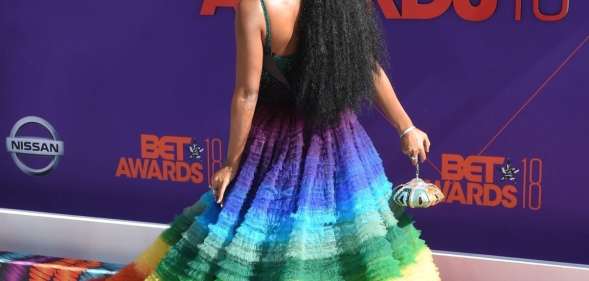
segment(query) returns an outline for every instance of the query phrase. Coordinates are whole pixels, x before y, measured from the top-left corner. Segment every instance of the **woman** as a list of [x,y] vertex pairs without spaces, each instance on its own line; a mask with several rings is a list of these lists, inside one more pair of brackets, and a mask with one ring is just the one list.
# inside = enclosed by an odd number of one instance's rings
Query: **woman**
[[376,103],[401,137],[402,152],[410,156],[414,165],[425,160],[430,144],[426,134],[415,128],[398,100],[382,67],[386,60],[386,52],[371,1],[333,0],[312,1],[282,0],[241,0],[236,12],[235,26],[237,50],[236,83],[231,108],[231,119],[227,161],[213,176],[210,188],[194,205],[186,208],[144,253],[108,280],[134,281],[139,280],[187,281],[192,280],[299,280],[321,281],[342,280],[439,280],[438,271],[428,247],[402,209],[389,203],[392,187],[385,174],[381,158],[355,115],[365,101]]

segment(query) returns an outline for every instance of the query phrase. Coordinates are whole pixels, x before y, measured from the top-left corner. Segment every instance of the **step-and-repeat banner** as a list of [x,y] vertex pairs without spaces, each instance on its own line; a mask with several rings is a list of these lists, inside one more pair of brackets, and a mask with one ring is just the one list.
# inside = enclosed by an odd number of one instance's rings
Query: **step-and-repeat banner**
[[[0,8],[0,132],[4,146],[0,154],[0,207],[80,215],[165,223],[205,192],[212,173],[220,167],[226,152],[230,103],[234,79],[235,46],[233,24],[235,0],[25,1],[1,0]],[[445,202],[431,209],[411,210],[424,238],[435,249],[589,264],[589,178],[585,160],[589,159],[589,2],[582,0],[402,0],[374,0],[380,12],[389,47],[391,66],[388,73],[401,100],[417,126],[429,133],[432,141],[431,152],[421,174],[440,185],[447,197]],[[409,180],[414,173],[407,158],[400,153],[398,136],[376,110],[364,112],[360,117],[380,152],[391,180],[397,184]]]

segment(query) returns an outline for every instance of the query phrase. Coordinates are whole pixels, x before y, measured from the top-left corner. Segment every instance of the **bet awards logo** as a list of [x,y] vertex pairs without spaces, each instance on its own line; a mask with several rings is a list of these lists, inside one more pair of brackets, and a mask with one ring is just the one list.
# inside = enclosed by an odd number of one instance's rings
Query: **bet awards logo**
[[[215,166],[219,167],[221,164],[221,140],[217,138],[205,140],[205,148],[194,142],[193,138],[185,136],[159,136],[152,134],[140,134],[140,158],[126,157],[120,157],[116,170],[115,176],[136,179],[142,179],[177,182],[190,182],[194,184],[204,183],[206,172],[211,171]],[[199,161],[206,161],[203,163]]]
[[[54,169],[55,169],[60,159],[64,152],[64,143],[60,139],[55,129],[45,120],[39,117],[33,116],[27,116],[17,121],[10,132],[10,136],[6,138],[6,143],[7,151],[11,153],[12,159],[20,170],[29,175],[46,175]],[[49,132],[51,138],[47,138],[36,136],[18,136],[19,131],[27,124],[31,124],[41,128]],[[50,162],[42,168],[34,168],[27,164],[18,156],[23,154],[35,155],[36,158],[49,157],[51,158]]]
[[[569,14],[569,4],[570,0],[533,0],[529,1],[517,0],[508,1],[490,0],[480,0],[476,1],[468,0],[431,0],[427,1],[415,0],[375,0],[374,2],[382,12],[385,18],[391,20],[430,20],[438,17],[453,9],[457,16],[467,21],[478,22],[487,20],[493,17],[499,8],[513,9],[514,21],[521,21],[524,9],[531,9],[535,18],[540,21],[545,22],[555,22],[563,19]],[[218,8],[236,7],[240,0],[203,0],[200,12],[201,15],[214,15]],[[558,5],[560,9],[556,12],[545,12],[547,4]],[[503,6],[499,5],[500,1]]]
[[458,154],[442,154],[441,179],[434,182],[446,196],[444,203],[495,207],[514,208],[518,206],[533,210],[540,210],[542,203],[542,160],[538,158],[525,158],[517,165],[504,157],[496,156],[474,155],[463,156]]

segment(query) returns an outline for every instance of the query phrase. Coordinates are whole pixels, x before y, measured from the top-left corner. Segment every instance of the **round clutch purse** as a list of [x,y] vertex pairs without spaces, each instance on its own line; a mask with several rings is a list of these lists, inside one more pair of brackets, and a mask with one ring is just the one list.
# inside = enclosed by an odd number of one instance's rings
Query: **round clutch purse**
[[440,188],[433,184],[426,182],[419,177],[419,163],[416,164],[416,176],[408,182],[397,186],[393,189],[392,200],[397,204],[405,207],[414,208],[424,208],[431,207],[442,201],[445,197]]

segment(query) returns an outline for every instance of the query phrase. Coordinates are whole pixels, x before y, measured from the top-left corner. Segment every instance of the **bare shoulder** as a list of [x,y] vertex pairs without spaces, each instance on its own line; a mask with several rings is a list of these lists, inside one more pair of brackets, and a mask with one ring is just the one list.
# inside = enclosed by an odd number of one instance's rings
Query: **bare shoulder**
[[255,30],[261,30],[264,22],[264,18],[263,11],[261,5],[260,0],[240,0],[235,10],[236,13],[235,20],[236,25],[246,30],[254,31]]
[[245,19],[254,19],[252,20],[258,19],[262,16],[263,16],[262,12],[263,12],[261,5],[260,0],[240,0],[239,3],[236,8],[236,13],[241,17]]

